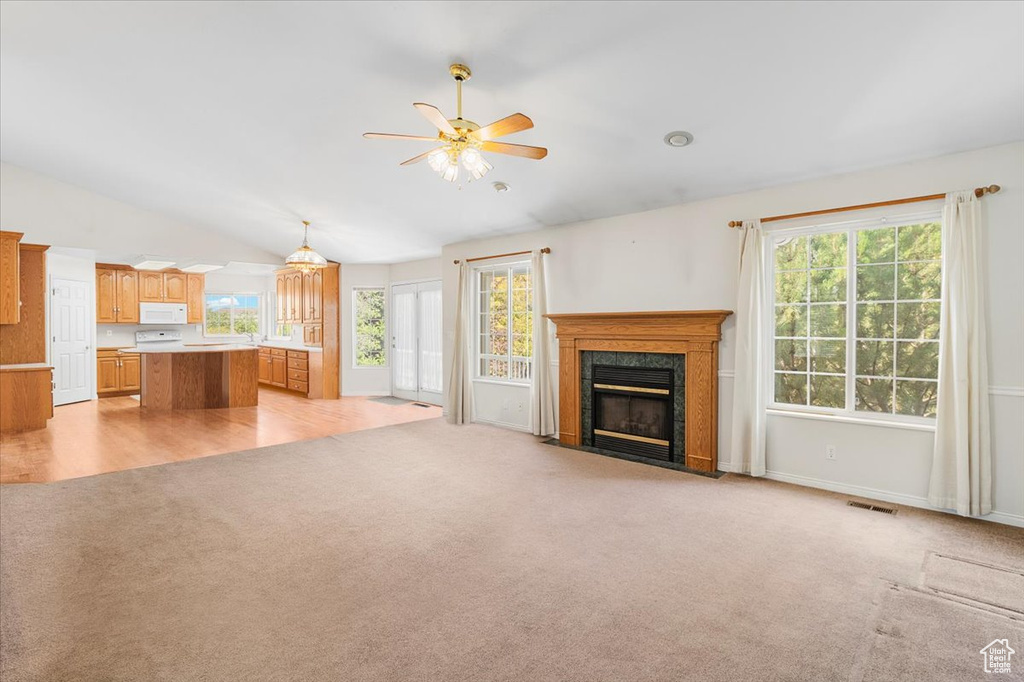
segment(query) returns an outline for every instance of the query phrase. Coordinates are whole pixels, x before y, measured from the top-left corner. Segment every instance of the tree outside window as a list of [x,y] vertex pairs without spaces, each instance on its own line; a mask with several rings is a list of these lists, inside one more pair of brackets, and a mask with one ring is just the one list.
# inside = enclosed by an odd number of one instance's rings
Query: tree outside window
[[935,416],[938,387],[938,339],[941,304],[941,222],[922,222],[913,224],[845,229],[786,238],[777,234],[773,239],[775,325],[774,342],[774,403],[852,412],[890,414],[929,418]]
[[532,281],[529,263],[521,263],[480,270],[478,276],[478,316],[479,320],[478,369],[480,377],[518,382],[527,382],[531,379],[532,363]]
[[382,287],[371,289],[357,289],[353,290],[355,366],[360,367],[382,367],[386,365],[386,352],[385,291]]

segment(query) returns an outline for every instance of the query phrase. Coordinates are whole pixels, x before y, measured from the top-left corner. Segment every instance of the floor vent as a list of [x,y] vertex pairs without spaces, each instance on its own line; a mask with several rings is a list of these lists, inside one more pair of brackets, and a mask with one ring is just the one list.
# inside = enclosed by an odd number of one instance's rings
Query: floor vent
[[893,515],[897,513],[897,509],[895,508],[886,507],[865,503],[854,501],[848,501],[848,506]]
[[413,405],[418,407],[427,408],[431,407],[432,406],[424,403],[416,402],[414,402]]

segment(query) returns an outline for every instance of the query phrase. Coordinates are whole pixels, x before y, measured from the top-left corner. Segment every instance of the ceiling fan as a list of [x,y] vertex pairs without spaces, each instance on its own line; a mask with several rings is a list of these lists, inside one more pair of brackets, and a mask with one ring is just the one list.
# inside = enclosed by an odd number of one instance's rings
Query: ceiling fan
[[416,140],[440,142],[441,146],[404,161],[400,165],[411,165],[424,160],[447,181],[454,182],[458,177],[460,165],[476,179],[482,178],[492,167],[482,155],[480,151],[504,154],[540,160],[548,154],[546,148],[493,141],[494,139],[534,127],[532,120],[521,113],[516,113],[482,127],[472,121],[462,118],[462,83],[470,79],[472,73],[467,65],[453,63],[448,70],[457,84],[457,118],[447,120],[438,108],[424,103],[414,103],[414,107],[439,130],[437,137],[380,133],[365,133],[364,137],[374,139]]

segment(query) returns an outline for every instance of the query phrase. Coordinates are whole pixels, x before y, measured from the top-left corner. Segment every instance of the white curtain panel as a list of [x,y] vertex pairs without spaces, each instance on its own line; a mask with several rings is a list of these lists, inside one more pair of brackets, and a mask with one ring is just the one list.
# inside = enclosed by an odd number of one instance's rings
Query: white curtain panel
[[979,201],[971,190],[948,194],[943,213],[942,240],[943,247],[942,304],[940,323],[939,382],[933,462],[928,498],[931,504],[969,517],[991,513],[991,458],[987,359],[985,325],[985,302],[980,252],[981,210]]
[[745,222],[741,228],[737,314],[736,319],[736,346],[732,432],[731,467],[733,471],[758,476],[765,476],[766,406],[768,368],[766,355],[765,326],[772,319],[768,306],[763,232],[759,221]]
[[531,422],[534,435],[542,436],[553,435],[556,430],[556,420],[554,412],[553,385],[551,376],[550,341],[548,334],[549,320],[543,316],[547,313],[546,296],[546,286],[544,272],[544,259],[540,251],[533,251],[531,257],[531,270],[533,295],[532,316],[532,327],[533,367],[531,387]]
[[472,370],[471,366],[472,356],[471,336],[473,331],[472,308],[472,272],[467,262],[460,263],[456,304],[456,312],[452,368],[448,388],[448,423],[461,424],[472,422]]

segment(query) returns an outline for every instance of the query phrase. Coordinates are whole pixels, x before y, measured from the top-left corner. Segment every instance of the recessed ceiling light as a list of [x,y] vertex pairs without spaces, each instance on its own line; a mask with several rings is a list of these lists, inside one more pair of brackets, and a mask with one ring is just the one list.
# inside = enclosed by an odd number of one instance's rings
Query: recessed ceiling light
[[693,136],[691,133],[684,131],[675,131],[667,134],[664,138],[664,142],[668,145],[674,147],[683,147],[687,146],[693,142]]
[[223,264],[195,262],[191,264],[180,266],[180,270],[190,273],[205,273],[217,270],[223,268]]
[[175,261],[155,256],[141,255],[136,258],[132,264],[135,269],[142,270],[160,270],[172,267],[175,263]]
[[509,192],[511,188],[506,182],[497,181],[492,183],[493,188],[496,192],[500,193],[504,193]]

